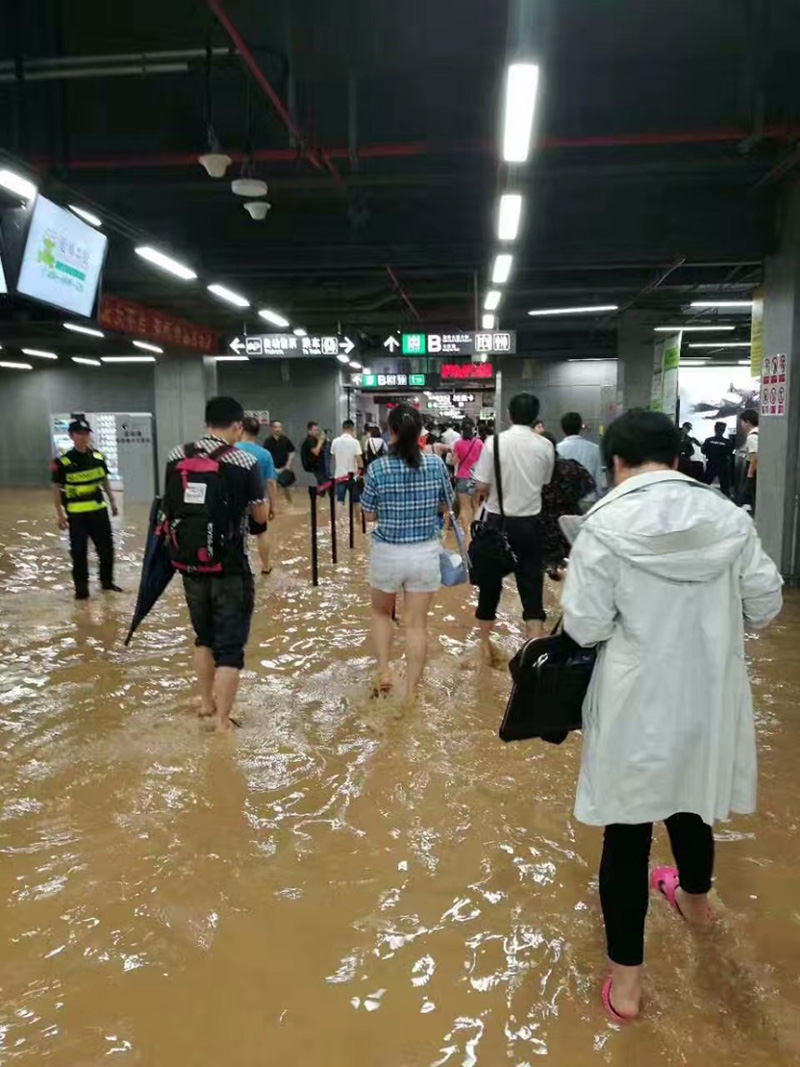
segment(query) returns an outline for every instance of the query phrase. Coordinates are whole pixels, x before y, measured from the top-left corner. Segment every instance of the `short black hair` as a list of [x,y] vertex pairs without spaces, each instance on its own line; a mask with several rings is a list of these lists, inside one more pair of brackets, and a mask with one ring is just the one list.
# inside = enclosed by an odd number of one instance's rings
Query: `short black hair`
[[746,422],[750,425],[757,427],[759,424],[759,413],[756,409],[750,408],[744,410],[740,417],[742,422]]
[[238,422],[243,422],[244,416],[244,409],[238,401],[230,397],[219,396],[212,398],[207,402],[205,412],[205,422],[207,426],[213,428],[226,429]]
[[532,394],[525,392],[512,396],[508,410],[512,423],[521,425],[532,426],[536,423],[539,414],[540,406],[538,398]]
[[570,436],[579,435],[583,426],[583,420],[581,415],[576,412],[569,412],[564,414],[561,420],[561,425],[563,432],[566,436]]
[[315,420],[310,420],[307,424],[307,430],[310,431],[313,427],[318,425],[318,422]]
[[354,428],[354,422],[350,419],[345,419],[342,424],[342,428],[346,430]]
[[691,430],[692,428],[692,424],[690,421],[686,421],[681,424],[681,429],[686,430]]
[[260,431],[260,423],[257,417],[251,416],[246,416],[242,421],[243,431],[249,435],[254,436],[258,435]]
[[723,431],[727,429],[726,423],[721,421],[716,422],[714,427],[717,432],[721,430]]
[[618,457],[629,467],[638,467],[646,463],[656,463],[671,467],[681,454],[681,434],[674,422],[666,414],[642,409],[632,409],[622,415],[610,424],[603,439],[602,450],[607,467],[612,468],[614,457]]

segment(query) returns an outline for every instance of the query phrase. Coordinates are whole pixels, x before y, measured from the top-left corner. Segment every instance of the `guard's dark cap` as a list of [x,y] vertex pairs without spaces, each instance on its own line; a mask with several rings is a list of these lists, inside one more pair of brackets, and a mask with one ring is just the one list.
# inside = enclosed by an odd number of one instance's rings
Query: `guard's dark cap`
[[92,428],[85,418],[78,418],[69,423],[68,431],[70,434],[75,433],[88,433],[92,432]]

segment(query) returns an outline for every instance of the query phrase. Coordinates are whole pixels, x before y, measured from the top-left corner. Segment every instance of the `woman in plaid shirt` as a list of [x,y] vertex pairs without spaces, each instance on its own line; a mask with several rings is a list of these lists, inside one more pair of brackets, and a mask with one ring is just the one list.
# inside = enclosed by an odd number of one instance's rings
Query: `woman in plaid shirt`
[[403,404],[393,408],[389,415],[390,451],[374,461],[368,467],[362,504],[367,520],[378,523],[373,533],[370,563],[370,583],[372,590],[372,629],[378,663],[376,695],[388,693],[393,686],[389,665],[394,630],[393,615],[397,593],[403,589],[405,598],[403,615],[406,633],[406,703],[413,703],[425,664],[427,645],[427,614],[433,595],[440,587],[441,515],[452,506],[452,491],[446,467],[438,456],[424,454],[418,445],[422,427],[420,415],[413,407]]

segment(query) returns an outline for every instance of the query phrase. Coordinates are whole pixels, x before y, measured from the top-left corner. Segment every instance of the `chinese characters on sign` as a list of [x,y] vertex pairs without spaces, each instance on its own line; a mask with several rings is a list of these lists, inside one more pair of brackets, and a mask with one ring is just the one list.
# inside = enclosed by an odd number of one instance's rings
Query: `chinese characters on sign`
[[351,338],[334,336],[297,336],[285,333],[273,333],[246,336],[243,341],[237,337],[228,345],[238,355],[243,351],[250,357],[278,357],[282,358],[350,355],[356,347]]
[[441,368],[441,381],[468,380],[485,380],[494,378],[494,369],[492,364],[488,363],[444,364]]
[[110,295],[105,295],[101,298],[98,320],[101,326],[165,345],[191,349],[212,354],[218,351],[218,336],[214,331],[148,307]]
[[773,356],[764,356],[761,369],[760,410],[761,416],[785,416],[787,412],[788,396],[788,362],[786,354],[780,354]]
[[402,354],[407,356],[440,355],[463,355],[468,356],[487,353],[507,353],[512,354],[516,352],[516,333],[512,331],[496,331],[476,332],[465,331],[449,333],[411,333],[402,335]]
[[383,374],[365,374],[361,376],[361,387],[369,389],[391,387],[424,387],[426,383],[426,376],[422,374],[387,373]]

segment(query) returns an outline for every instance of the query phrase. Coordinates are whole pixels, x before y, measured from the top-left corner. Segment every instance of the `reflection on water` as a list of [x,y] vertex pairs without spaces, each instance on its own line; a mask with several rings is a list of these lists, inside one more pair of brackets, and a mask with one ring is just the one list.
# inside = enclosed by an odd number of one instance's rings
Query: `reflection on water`
[[[73,604],[65,542],[55,533],[45,494],[0,494],[0,655],[2,952],[0,956],[0,1061],[84,1067],[111,1055],[144,1065],[368,1064],[373,1067],[530,1065],[546,1054],[559,1064],[680,1063],[707,1067],[799,1063],[800,843],[797,776],[800,601],[792,598],[778,626],[751,641],[762,757],[760,815],[719,827],[719,928],[706,937],[690,937],[670,912],[654,903],[649,924],[646,1019],[623,1032],[607,1022],[598,1004],[604,945],[595,881],[600,837],[571,816],[579,744],[503,746],[495,737],[509,681],[463,660],[474,634],[465,589],[444,590],[438,600],[424,705],[411,715],[367,699],[370,664],[363,541],[334,570],[326,559],[320,589],[310,588],[302,515],[280,517],[283,563],[261,586],[239,707],[246,726],[230,741],[199,731],[188,657],[190,633],[178,583],[126,651],[121,647],[133,595]],[[130,509],[119,534],[120,580],[134,589],[145,513]],[[509,593],[500,629],[509,652],[514,648],[516,603]]]

